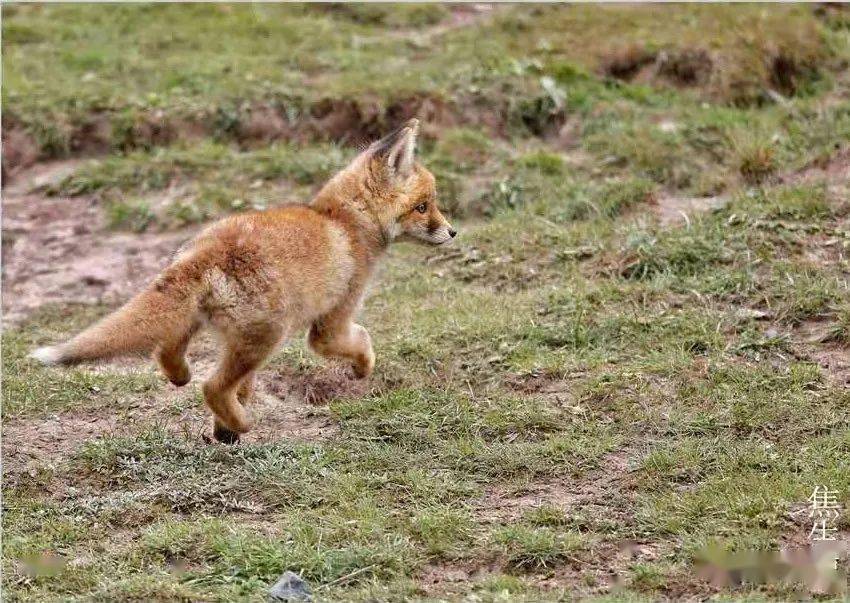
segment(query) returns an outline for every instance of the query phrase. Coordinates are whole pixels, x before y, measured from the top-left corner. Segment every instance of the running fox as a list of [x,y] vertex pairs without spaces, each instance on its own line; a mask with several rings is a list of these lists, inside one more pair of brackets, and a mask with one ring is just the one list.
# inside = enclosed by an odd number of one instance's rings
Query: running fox
[[276,347],[299,329],[308,329],[308,344],[319,355],[349,360],[358,378],[368,377],[374,368],[375,356],[368,331],[354,322],[375,264],[392,241],[404,238],[436,245],[448,244],[457,233],[438,210],[434,176],[414,159],[419,122],[415,119],[367,148],[322,188],[309,206],[294,205],[229,217],[209,227],[178,251],[172,263],[142,292],[112,314],[64,344],[36,349],[31,356],[45,364],[58,365],[152,351],[165,376],[178,387],[187,384],[192,376],[184,355],[191,338],[205,325],[218,334],[224,347],[219,366],[203,386],[204,398],[214,416],[214,438],[231,444],[251,428],[246,406],[252,402],[256,372]]

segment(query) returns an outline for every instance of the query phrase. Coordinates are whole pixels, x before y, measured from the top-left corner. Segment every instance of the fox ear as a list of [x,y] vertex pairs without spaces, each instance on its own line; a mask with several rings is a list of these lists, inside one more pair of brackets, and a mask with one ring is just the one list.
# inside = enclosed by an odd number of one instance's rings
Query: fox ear
[[375,156],[384,160],[388,169],[394,176],[407,177],[412,172],[415,156],[415,148],[419,127],[419,120],[414,118],[410,120],[402,127],[375,143]]

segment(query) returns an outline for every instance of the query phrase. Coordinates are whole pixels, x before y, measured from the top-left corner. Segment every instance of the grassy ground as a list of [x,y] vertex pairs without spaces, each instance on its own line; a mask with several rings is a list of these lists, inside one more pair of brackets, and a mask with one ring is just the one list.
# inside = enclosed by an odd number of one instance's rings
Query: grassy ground
[[[58,339],[108,310],[103,304],[47,305],[3,333],[4,497],[3,587],[8,600],[259,600],[278,575],[289,568],[310,581],[319,600],[462,599],[490,601],[571,599],[646,600],[711,597],[787,600],[792,586],[716,587],[696,576],[693,564],[704,547],[718,541],[728,550],[804,545],[809,530],[804,503],[817,483],[836,489],[845,508],[850,500],[848,249],[850,245],[850,90],[840,68],[849,58],[847,17],[802,6],[695,6],[657,7],[505,7],[482,13],[441,6],[384,7],[216,6],[4,6],[4,113],[32,137],[44,158],[92,149],[74,142],[87,124],[110,124],[103,154],[36,188],[44,202],[97,203],[104,213],[103,236],[130,230],[145,239],[245,208],[306,197],[355,151],[345,143],[409,109],[432,116],[421,150],[463,235],[450,251],[401,245],[392,250],[363,312],[378,353],[377,372],[367,384],[350,382],[294,344],[273,358],[263,376],[265,428],[236,447],[203,444],[197,432],[206,428],[197,383],[176,391],[143,362],[60,370],[39,368],[24,357],[33,345]],[[357,117],[339,137],[309,116],[322,99],[379,99],[379,118]],[[272,103],[293,129],[267,140],[243,134],[257,103]],[[195,115],[201,127],[190,142],[147,135],[138,128],[157,110],[166,124]],[[440,99],[449,108],[429,115],[424,104],[397,104],[410,97]],[[203,341],[191,354],[202,376],[214,351]],[[850,537],[846,512],[837,523],[842,539]]]

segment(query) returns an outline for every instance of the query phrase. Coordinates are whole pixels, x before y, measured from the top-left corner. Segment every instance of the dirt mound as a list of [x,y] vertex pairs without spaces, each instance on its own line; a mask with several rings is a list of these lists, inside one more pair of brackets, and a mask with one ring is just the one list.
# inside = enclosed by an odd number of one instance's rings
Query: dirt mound
[[15,124],[10,124],[8,119],[4,119],[2,130],[2,160],[0,164],[2,168],[2,180],[4,184],[19,170],[30,166],[37,160],[41,152],[37,143],[33,137],[27,133],[25,129]]
[[281,399],[288,400],[293,399],[313,405],[322,405],[336,398],[359,397],[366,395],[370,388],[368,380],[356,379],[349,367],[333,363],[319,369],[313,369],[305,372],[286,367],[281,367],[273,374],[269,376],[268,388],[271,393]]
[[850,145],[835,150],[832,154],[817,158],[804,167],[781,178],[782,183],[795,184],[823,181],[830,185],[845,186],[850,185]]
[[675,52],[664,51],[659,54],[657,60],[657,72],[659,76],[675,84],[683,86],[695,86],[707,83],[713,70],[713,61],[707,50],[698,49],[685,49]]
[[[425,126],[422,133],[425,138],[436,138],[441,130],[459,125],[482,127],[495,136],[504,137],[514,122],[521,123],[530,135],[545,136],[558,131],[565,121],[564,109],[550,107],[548,94],[534,95],[520,100],[513,114],[505,99],[478,92],[450,100],[437,93],[421,92],[386,101],[369,96],[357,99],[326,97],[306,105],[300,99],[246,102],[212,108],[204,113],[182,114],[162,111],[102,112],[84,117],[78,123],[56,126],[63,143],[43,146],[13,117],[9,117],[4,131],[3,175],[12,176],[36,162],[65,157],[89,156],[110,152],[170,145],[178,141],[190,141],[206,138],[234,141],[244,148],[266,145],[275,141],[290,141],[302,144],[319,141],[328,141],[350,146],[361,146],[377,139],[410,118],[418,118]],[[3,186],[10,183],[4,176]]]
[[658,51],[639,46],[632,46],[616,49],[601,59],[600,70],[603,75],[625,81],[637,81],[643,83],[650,83],[660,81],[683,87],[703,85],[708,83],[714,68],[714,62],[709,52],[701,48],[669,49]]
[[433,129],[451,126],[464,121],[481,121],[486,125],[492,116],[488,113],[480,119],[462,113],[463,109],[435,94],[421,92],[383,103],[379,98],[347,99],[323,98],[304,107],[300,100],[243,102],[227,107],[217,107],[202,114],[170,114],[160,109],[153,111],[140,111],[128,116],[121,112],[102,112],[82,117],[78,123],[64,125],[59,129],[65,138],[65,145],[41,147],[27,129],[12,116],[5,120],[3,139],[3,180],[38,161],[67,156],[102,154],[114,150],[126,151],[134,149],[168,145],[178,140],[194,140],[205,137],[233,140],[246,147],[254,146],[280,140],[304,143],[312,141],[332,141],[342,144],[357,145],[374,140],[399,123],[414,117],[429,125],[424,135],[433,135]]
[[600,69],[604,75],[618,79],[629,81],[635,77],[641,69],[655,62],[657,54],[652,51],[640,46],[633,45],[616,49],[602,59],[600,63]]

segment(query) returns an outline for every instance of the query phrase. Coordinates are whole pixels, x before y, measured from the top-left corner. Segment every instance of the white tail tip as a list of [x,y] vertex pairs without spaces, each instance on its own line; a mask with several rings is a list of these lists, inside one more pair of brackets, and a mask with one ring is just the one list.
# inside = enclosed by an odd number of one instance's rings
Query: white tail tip
[[63,358],[63,354],[60,346],[48,346],[39,348],[33,351],[29,356],[45,365],[57,365],[61,363]]

